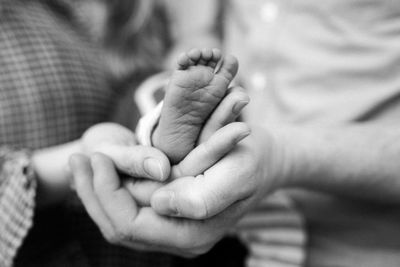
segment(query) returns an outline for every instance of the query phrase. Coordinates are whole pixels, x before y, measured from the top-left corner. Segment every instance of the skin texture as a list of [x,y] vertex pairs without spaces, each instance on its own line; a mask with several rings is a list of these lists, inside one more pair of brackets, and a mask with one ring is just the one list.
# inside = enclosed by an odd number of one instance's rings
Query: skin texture
[[[148,207],[139,207],[127,188],[123,186],[113,163],[105,154],[95,154],[90,159],[81,155],[76,155],[71,158],[71,165],[74,175],[78,194],[92,218],[97,224],[109,242],[137,249],[154,250],[169,252],[189,257],[203,253],[212,247],[254,202],[253,198],[250,202],[248,196],[252,195],[255,185],[253,175],[255,170],[254,157],[244,146],[238,145],[225,160],[219,162],[201,176],[189,176],[181,177],[170,183],[167,192],[158,190],[150,200],[156,206]],[[182,197],[186,196],[187,202],[180,207],[157,206],[157,202],[163,202],[170,197],[170,189],[176,190],[176,200],[180,202]],[[218,201],[215,194],[217,188],[222,188],[225,196],[224,206],[210,209],[204,206],[204,199],[211,201]],[[193,218],[207,218],[219,213],[215,218],[208,220],[173,219],[169,217],[160,216],[156,211],[167,212],[176,216],[189,215]],[[252,181],[248,186],[241,186],[241,190],[227,191],[229,183],[237,188],[245,177]],[[242,169],[237,162],[245,161],[253,163]],[[201,150],[196,152],[203,156],[198,159],[208,157],[207,150]],[[232,205],[237,196],[248,200]],[[231,177],[230,181],[226,179],[227,174]],[[185,166],[181,166],[181,170],[187,169]],[[171,205],[175,200],[168,201]],[[225,209],[228,211],[219,212]]]
[[178,65],[177,70],[173,73],[166,91],[166,95],[164,99],[164,103],[159,123],[153,134],[153,144],[167,155],[172,163],[177,163],[183,159],[197,144],[200,132],[209,117],[227,93],[229,85],[236,74],[238,69],[237,59],[232,56],[228,56],[223,59],[221,52],[217,49],[193,49],[188,52],[180,55],[177,61]]
[[[157,250],[189,257],[201,254],[207,251],[249,210],[258,202],[261,197],[278,188],[299,187],[318,190],[362,200],[366,200],[378,203],[400,204],[400,164],[399,129],[377,125],[347,125],[329,128],[305,127],[299,128],[280,125],[275,125],[268,129],[253,129],[252,135],[244,140],[220,160],[201,174],[196,176],[184,173],[188,166],[180,166],[182,178],[172,180],[148,190],[151,207],[140,207],[122,183],[113,162],[103,154],[96,154],[90,158],[79,155],[70,160],[78,193],[90,215],[110,242],[148,251]],[[139,183],[134,185],[139,191],[147,185]],[[112,202],[109,198],[110,193],[115,196]],[[130,197],[116,197],[119,193]]]

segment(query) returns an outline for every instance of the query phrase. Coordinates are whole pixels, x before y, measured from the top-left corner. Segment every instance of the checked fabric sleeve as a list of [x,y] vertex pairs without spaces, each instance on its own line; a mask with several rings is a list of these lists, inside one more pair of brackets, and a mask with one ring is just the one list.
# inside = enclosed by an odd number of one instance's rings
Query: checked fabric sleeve
[[0,150],[0,240],[0,266],[7,267],[12,266],[13,260],[17,252],[29,230],[32,225],[35,204],[36,182],[32,168],[30,166],[30,157],[29,152],[22,150],[13,150],[9,148],[3,147]]

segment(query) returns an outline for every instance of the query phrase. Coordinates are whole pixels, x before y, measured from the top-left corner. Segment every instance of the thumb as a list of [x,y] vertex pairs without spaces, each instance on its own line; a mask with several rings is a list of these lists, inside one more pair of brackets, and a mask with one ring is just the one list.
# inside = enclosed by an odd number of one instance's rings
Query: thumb
[[205,172],[204,175],[183,177],[175,180],[156,191],[151,198],[151,205],[158,214],[195,219],[207,219],[223,211],[234,203],[249,198],[256,190],[256,184],[253,180],[254,172],[253,164],[243,164],[245,161],[250,162],[248,158],[240,152],[240,148],[229,154],[215,165]]
[[131,176],[141,178],[147,178],[162,181],[169,177],[170,169],[170,165],[167,157],[160,151],[154,148],[145,146],[140,146],[136,145],[136,141],[133,132],[126,128],[115,123],[100,123],[88,129],[82,137],[83,150],[87,153],[101,152],[111,158],[114,163],[120,171]]
[[208,208],[208,204],[205,200],[206,196],[200,186],[202,186],[200,180],[203,177],[199,176],[197,177],[182,177],[173,181],[161,189],[157,190],[153,195],[151,199],[151,206],[159,214],[178,217],[183,217],[195,219],[200,219],[207,218],[209,214]]
[[98,151],[110,157],[116,166],[118,170],[130,176],[138,178],[145,178],[162,181],[166,180],[169,176],[170,172],[170,165],[167,157],[160,151],[154,148],[145,146],[131,146],[109,145],[103,145]]

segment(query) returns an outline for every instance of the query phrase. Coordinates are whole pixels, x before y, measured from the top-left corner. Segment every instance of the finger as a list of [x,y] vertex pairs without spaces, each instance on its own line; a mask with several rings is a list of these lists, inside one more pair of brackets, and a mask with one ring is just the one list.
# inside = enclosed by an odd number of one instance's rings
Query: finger
[[139,206],[150,206],[150,202],[151,196],[154,192],[163,186],[163,184],[159,182],[149,180],[145,179],[141,179],[129,178],[124,181],[124,186],[129,192]]
[[177,179],[154,193],[151,200],[151,205],[157,213],[165,215],[182,217],[196,219],[204,219],[209,218],[219,213],[234,203],[243,200],[248,199],[257,189],[254,175],[256,168],[256,163],[255,156],[243,146],[239,144],[234,150],[209,169],[203,175],[195,177],[185,177]]
[[233,149],[238,143],[250,134],[250,128],[244,123],[236,122],[227,125],[217,131],[205,142],[198,146],[192,151],[178,164],[171,169],[171,178],[177,178],[185,176],[195,176],[200,174],[213,165],[227,153]]
[[159,215],[151,208],[141,208],[133,224],[133,234],[135,243],[144,244],[155,246],[160,250],[180,255],[183,253],[188,256],[203,253],[212,247],[212,243],[216,242],[224,235],[224,231],[220,230],[220,225],[215,225],[212,220],[206,222],[182,219],[168,217]]
[[200,135],[198,143],[200,144],[207,140],[211,135],[224,126],[230,123],[235,121],[240,114],[243,108],[248,104],[250,100],[248,96],[241,87],[232,87],[213,113],[207,121]]
[[134,220],[137,214],[137,206],[133,199],[127,190],[122,187],[119,176],[111,159],[100,153],[95,153],[91,158],[91,163],[93,171],[93,178],[94,190],[105,213],[110,220],[116,231],[116,233],[123,234],[129,232],[130,223]]
[[[92,183],[93,172],[90,166],[90,162],[88,158],[82,155],[73,155],[70,161],[71,167],[77,187],[77,191],[85,206],[89,214],[102,231],[104,236],[110,240],[114,235],[114,240],[118,241],[119,244],[128,247],[148,251],[162,251],[182,255],[189,255],[189,254],[182,252],[174,247],[172,248],[167,244],[170,242],[164,241],[152,242],[152,240],[158,240],[163,237],[161,234],[153,231],[152,225],[163,225],[165,219],[159,222],[154,222],[150,220],[151,216],[146,216],[141,220],[140,227],[138,231],[142,233],[142,229],[146,229],[145,233],[152,233],[145,235],[139,236],[135,239],[141,242],[128,241],[126,240],[116,240],[114,228],[102,209],[94,193]],[[154,239],[152,235],[156,233],[158,239]],[[163,226],[157,228],[163,232]],[[173,230],[170,226],[168,230]],[[170,236],[167,237],[172,237],[172,231]],[[149,240],[145,238],[149,236]],[[178,230],[175,227],[175,232]]]
[[75,185],[76,191],[90,217],[92,218],[103,234],[103,235],[108,236],[113,232],[113,228],[111,223],[105,214],[94,192],[93,185],[93,173],[91,168],[89,159],[85,155],[75,154],[70,157],[70,161],[69,161]]
[[110,145],[100,147],[102,148],[98,151],[110,157],[116,166],[118,170],[133,177],[147,178],[159,181],[163,181],[168,178],[170,171],[170,164],[168,158],[160,151],[155,148],[146,146],[130,146]]

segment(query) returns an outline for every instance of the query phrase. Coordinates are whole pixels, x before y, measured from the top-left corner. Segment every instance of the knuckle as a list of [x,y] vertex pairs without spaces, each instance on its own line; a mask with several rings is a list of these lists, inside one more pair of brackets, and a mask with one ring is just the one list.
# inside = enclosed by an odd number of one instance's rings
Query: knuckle
[[120,244],[128,239],[128,236],[126,232],[124,231],[119,230],[115,230],[113,233],[107,234],[105,236],[106,240],[110,243],[116,245]]
[[127,231],[123,230],[117,230],[116,233],[116,238],[117,236],[118,240],[122,241],[125,241],[129,239],[129,236]]
[[120,241],[118,240],[117,236],[112,233],[104,233],[103,235],[107,241],[109,243],[115,245],[119,244]]

